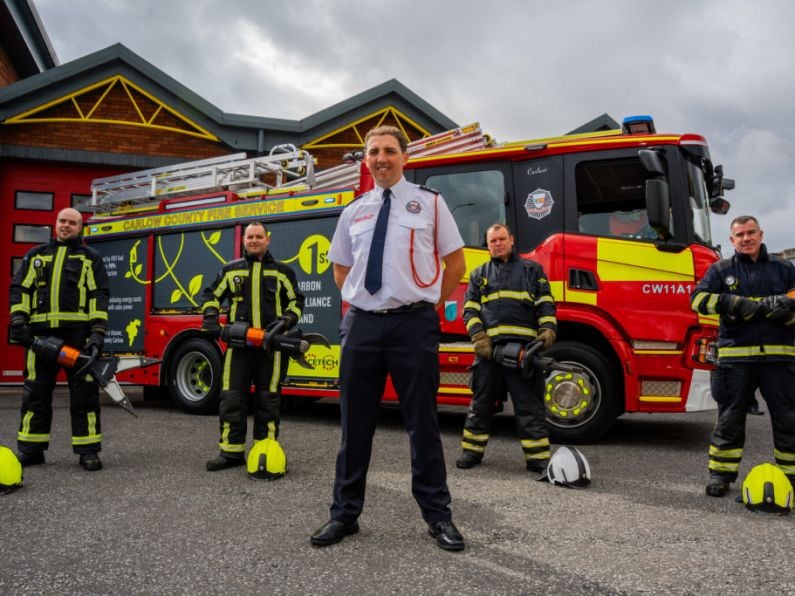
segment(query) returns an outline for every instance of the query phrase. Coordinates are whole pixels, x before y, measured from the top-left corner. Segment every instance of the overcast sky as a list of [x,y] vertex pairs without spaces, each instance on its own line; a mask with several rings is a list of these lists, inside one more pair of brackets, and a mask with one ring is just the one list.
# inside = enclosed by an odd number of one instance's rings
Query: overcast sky
[[722,163],[727,176],[735,179],[737,188],[726,195],[733,207],[728,216],[712,216],[713,236],[727,255],[730,217],[747,213],[759,217],[770,251],[795,247],[795,68],[795,3],[788,0],[666,0],[541,1],[531,0],[406,0],[391,3],[360,0],[33,0],[61,64],[120,42],[225,112],[277,118],[301,119],[394,77],[460,125],[479,121],[483,130],[502,142],[564,133],[606,112],[619,121],[627,114],[652,114],[659,132],[696,132],[708,138],[714,163]]

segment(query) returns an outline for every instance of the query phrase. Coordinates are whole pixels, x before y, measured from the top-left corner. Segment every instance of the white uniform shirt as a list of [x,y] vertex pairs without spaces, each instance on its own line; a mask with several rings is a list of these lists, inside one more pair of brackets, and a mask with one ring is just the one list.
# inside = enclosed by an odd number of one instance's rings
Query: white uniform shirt
[[[435,303],[439,300],[443,270],[441,259],[465,245],[455,222],[442,196],[402,179],[391,188],[392,197],[384,251],[381,287],[373,296],[363,287],[370,246],[382,200],[384,189],[377,186],[347,206],[341,215],[328,253],[332,263],[351,268],[342,289],[342,300],[364,310],[389,309],[421,301]],[[434,284],[424,288],[418,285],[414,277],[414,270],[422,283],[427,284],[433,279],[438,262],[439,274]],[[438,242],[438,258],[434,259],[434,238],[436,232]],[[414,233],[413,248],[413,267],[410,252],[412,229]],[[435,204],[438,208],[437,230],[434,230]]]

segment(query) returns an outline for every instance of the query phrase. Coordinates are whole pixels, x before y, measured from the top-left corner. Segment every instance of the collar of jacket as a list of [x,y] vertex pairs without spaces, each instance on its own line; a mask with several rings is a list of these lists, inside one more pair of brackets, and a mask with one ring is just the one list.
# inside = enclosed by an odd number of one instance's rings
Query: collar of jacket
[[83,244],[83,240],[81,236],[76,237],[65,241],[61,241],[56,238],[51,238],[49,244],[54,247],[63,246],[67,246],[73,249],[81,247]]
[[261,261],[252,255],[246,252],[244,255],[245,260],[250,263],[259,262],[266,263],[270,263],[275,262],[274,258],[268,249],[263,256]]
[[501,264],[519,260],[519,257],[515,251],[512,251],[508,257],[507,261],[503,261],[500,257],[491,257],[491,261],[496,264]]
[[[769,260],[769,255],[765,244],[763,242],[760,247],[760,251],[757,260],[757,262]],[[736,252],[735,255],[739,261],[746,263],[753,263],[752,258],[748,255]]]

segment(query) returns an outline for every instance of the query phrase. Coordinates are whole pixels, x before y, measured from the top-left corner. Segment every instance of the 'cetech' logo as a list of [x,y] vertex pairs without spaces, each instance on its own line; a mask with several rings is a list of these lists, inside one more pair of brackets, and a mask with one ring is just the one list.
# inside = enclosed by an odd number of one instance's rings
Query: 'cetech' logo
[[328,371],[336,370],[339,366],[339,359],[332,354],[319,355],[310,351],[304,355],[306,361],[315,368],[319,368]]

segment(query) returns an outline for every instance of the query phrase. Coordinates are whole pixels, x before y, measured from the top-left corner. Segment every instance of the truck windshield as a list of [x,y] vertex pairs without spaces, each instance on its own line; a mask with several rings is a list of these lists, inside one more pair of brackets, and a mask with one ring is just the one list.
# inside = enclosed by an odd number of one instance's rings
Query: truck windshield
[[712,246],[711,232],[709,214],[709,203],[705,180],[703,171],[701,167],[691,159],[687,159],[687,176],[690,207],[692,211],[693,223],[693,228],[696,241],[705,245]]

